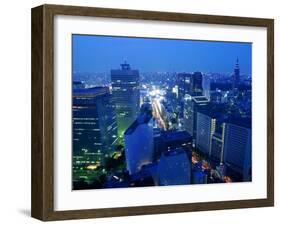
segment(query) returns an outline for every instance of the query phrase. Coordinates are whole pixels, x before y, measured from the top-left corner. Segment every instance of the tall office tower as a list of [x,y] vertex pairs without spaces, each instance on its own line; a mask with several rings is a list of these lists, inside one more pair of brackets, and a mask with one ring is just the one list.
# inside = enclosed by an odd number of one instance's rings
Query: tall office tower
[[125,138],[125,154],[127,166],[127,170],[128,170],[130,175],[134,174],[140,171],[141,167],[152,162],[154,153],[153,132],[153,120],[151,112],[142,112],[134,122],[130,126],[125,132],[124,136]]
[[191,83],[192,89],[192,95],[195,96],[202,96],[203,92],[202,81],[203,81],[202,77],[202,73],[200,72],[194,72],[192,75]]
[[175,185],[190,184],[191,178],[191,163],[190,159],[187,154],[183,149],[176,149],[166,152],[162,153],[158,165],[158,169],[159,185]]
[[[211,149],[210,156],[217,161],[221,163],[223,162],[223,154],[224,136],[224,132],[221,133],[223,134],[217,133],[215,132],[212,137],[211,140]],[[223,125],[225,125],[224,123]]]
[[232,87],[233,89],[238,88],[238,87],[240,80],[240,72],[239,61],[237,57],[236,63],[234,68],[233,81]]
[[201,96],[193,97],[189,95],[186,95],[184,99],[183,121],[183,125],[184,129],[193,137],[194,140],[196,137],[196,133],[197,117],[197,113],[199,109],[205,108],[208,106],[209,102],[208,98]]
[[124,133],[128,127],[132,124],[137,117],[139,112],[140,104],[139,78],[139,74],[138,70],[132,70],[129,64],[125,62],[121,65],[121,69],[111,70],[111,75],[112,89],[113,99],[115,103],[117,116],[118,134],[119,136],[123,137]]
[[177,76],[178,93],[178,98],[181,100],[186,94],[190,94],[191,90],[191,79],[192,75],[188,73],[179,73]]
[[252,143],[251,128],[250,123],[245,124],[245,123],[241,124],[237,122],[227,122],[225,125],[225,132],[224,155],[224,161],[228,168],[238,173],[243,177],[243,181],[251,181],[251,168],[252,164],[251,155]]
[[118,143],[116,118],[115,109],[109,89],[104,87],[94,87],[96,88],[84,89],[73,89],[73,102],[72,111],[73,117],[72,121],[73,129],[73,151],[74,165],[82,163],[90,165],[91,164],[99,165],[103,163],[105,157],[110,156],[114,151],[114,146]]
[[216,126],[216,119],[209,116],[205,114],[198,112],[197,113],[197,119],[196,146],[200,151],[208,155],[210,155],[211,151],[211,147],[212,135],[214,134]]
[[202,86],[203,90],[203,96],[206,96],[209,100],[210,98],[211,87],[210,83],[211,85],[210,77],[208,75],[204,75],[203,78]]

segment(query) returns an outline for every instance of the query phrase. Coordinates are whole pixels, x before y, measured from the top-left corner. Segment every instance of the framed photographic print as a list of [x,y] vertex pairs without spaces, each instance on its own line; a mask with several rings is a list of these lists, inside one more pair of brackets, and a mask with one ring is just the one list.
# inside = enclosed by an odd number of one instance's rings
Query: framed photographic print
[[43,5],[32,9],[32,216],[45,221],[54,220],[90,218],[225,209],[274,206],[274,21],[270,19],[235,17],[99,8],[51,5]]

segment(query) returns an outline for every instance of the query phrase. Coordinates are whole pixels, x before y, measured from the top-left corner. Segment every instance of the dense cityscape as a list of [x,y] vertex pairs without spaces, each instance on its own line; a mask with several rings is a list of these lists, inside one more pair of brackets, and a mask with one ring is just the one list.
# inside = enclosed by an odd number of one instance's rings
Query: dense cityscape
[[199,184],[242,182],[252,181],[251,138],[251,105],[252,94],[251,75],[240,73],[239,59],[234,59],[232,73],[206,73],[198,71],[188,72],[142,72],[125,61],[116,69],[109,68],[107,72],[101,73],[90,72],[86,73],[73,72],[73,103],[72,107],[73,117],[72,123],[73,133],[73,189],[123,188],[132,187]]

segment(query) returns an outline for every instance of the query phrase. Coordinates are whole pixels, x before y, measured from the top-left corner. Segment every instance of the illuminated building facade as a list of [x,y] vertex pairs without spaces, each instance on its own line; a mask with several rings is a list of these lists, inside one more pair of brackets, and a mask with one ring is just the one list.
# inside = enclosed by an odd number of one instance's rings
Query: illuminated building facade
[[117,118],[118,132],[119,136],[123,137],[124,133],[128,127],[132,124],[137,117],[139,112],[140,104],[139,76],[138,70],[133,70],[128,63],[124,62],[121,66],[121,69],[111,70],[111,79],[113,99],[116,107]]
[[180,73],[177,75],[178,91],[178,98],[181,100],[186,94],[190,94],[191,90],[191,80],[192,74],[188,73]]
[[127,169],[130,175],[137,173],[141,170],[142,166],[149,164],[153,161],[154,153],[153,130],[153,120],[151,112],[142,112],[138,117],[129,127],[125,132],[124,136],[125,138],[125,152]]
[[210,156],[217,161],[219,161],[221,164],[223,161],[223,154],[224,136],[224,131],[222,134],[218,133],[214,133],[211,139],[211,149]]
[[223,150],[225,139],[225,121],[228,117],[226,113],[223,112],[222,106],[210,104],[208,109],[201,109],[197,114],[197,126],[196,147],[202,152],[211,158],[218,163],[223,163]]
[[225,133],[224,156],[224,163],[231,169],[238,173],[243,177],[243,181],[251,181],[251,164],[252,166],[251,152],[252,144],[251,127],[244,124],[243,125],[231,123],[225,123]]
[[208,98],[201,96],[193,97],[189,95],[186,95],[184,99],[184,103],[183,120],[183,125],[185,129],[189,134],[193,136],[194,140],[196,138],[196,134],[197,118],[197,113],[199,110],[208,106],[209,102]]
[[96,88],[82,89],[77,89],[73,90],[73,104],[72,108],[73,120],[72,124],[73,126],[73,150],[74,166],[82,164],[83,165],[99,165],[103,163],[105,158],[111,155],[113,152],[118,140],[117,133],[117,127],[115,109],[111,95],[109,92],[108,88],[100,87],[94,87]]
[[213,118],[205,114],[198,112],[197,113],[197,124],[196,143],[196,147],[202,152],[208,155],[211,153],[211,147],[212,135],[214,134],[216,125],[216,119]]
[[204,75],[203,78],[202,84],[203,92],[203,96],[205,96],[209,99],[210,99],[211,85],[210,77],[208,75]]
[[180,100],[185,97],[186,94],[194,96],[202,96],[203,92],[203,77],[201,72],[195,72],[193,73],[180,73],[177,75],[178,95],[178,96]]
[[[252,116],[252,48],[250,43],[220,42],[162,39],[134,37],[124,37],[92,35],[74,35],[72,39],[73,43],[73,55],[72,82],[73,98],[72,121],[72,145],[73,149],[72,174],[72,190],[89,189],[124,188],[145,186],[241,182],[251,180],[251,128],[236,122],[240,122]],[[123,56],[138,64],[137,70],[126,61],[116,68],[108,66],[116,63]],[[241,71],[236,56],[243,56]],[[232,58],[233,66],[227,67]]]

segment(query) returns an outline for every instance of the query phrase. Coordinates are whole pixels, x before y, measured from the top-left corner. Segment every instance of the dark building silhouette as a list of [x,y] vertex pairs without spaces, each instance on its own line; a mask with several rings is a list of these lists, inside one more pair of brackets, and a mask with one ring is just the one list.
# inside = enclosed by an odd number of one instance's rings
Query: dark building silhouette
[[191,93],[193,96],[201,96],[203,94],[203,90],[202,83],[203,82],[202,73],[200,72],[194,72],[192,75],[191,84],[192,88]]
[[188,132],[184,131],[171,130],[165,131],[160,131],[154,130],[154,158],[155,159],[157,160],[161,155],[164,152],[174,149],[174,150],[180,148],[180,149],[184,149],[185,151],[190,152],[190,148],[192,147],[192,137]]
[[194,96],[201,96],[203,93],[203,84],[202,86],[203,80],[202,73],[200,72],[194,72],[193,74],[187,73],[179,73],[177,78],[178,90],[178,96],[181,101],[182,97],[183,99],[186,94]]
[[132,70],[130,66],[126,61],[121,65],[121,69],[111,70],[111,76],[112,90],[113,98],[116,108],[117,117],[118,133],[119,136],[123,137],[124,133],[128,127],[132,124],[137,117],[139,112],[140,99],[139,80],[139,74],[138,70]]
[[196,170],[192,172],[192,184],[206,184],[207,182],[207,177],[208,177],[206,173],[202,171],[196,171]]
[[233,85],[232,83],[228,83],[216,82],[211,82],[210,85],[210,90],[213,91],[219,90],[224,91],[228,91],[232,89]]
[[73,90],[76,89],[84,89],[85,88],[85,84],[83,82],[79,81],[73,81],[72,85],[74,86],[72,86]]
[[190,184],[191,182],[191,162],[189,157],[187,153],[182,149],[174,149],[164,153],[163,152],[159,160],[158,167],[159,186],[160,185],[175,185]]
[[191,80],[192,74],[188,73],[179,73],[177,76],[178,92],[178,98],[181,100],[186,94],[190,94],[191,90]]

